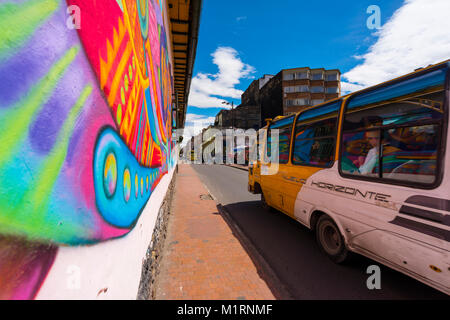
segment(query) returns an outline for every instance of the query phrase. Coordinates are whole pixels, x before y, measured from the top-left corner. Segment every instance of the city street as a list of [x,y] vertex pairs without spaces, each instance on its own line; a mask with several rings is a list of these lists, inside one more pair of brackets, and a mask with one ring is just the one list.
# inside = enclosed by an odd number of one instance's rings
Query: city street
[[378,263],[360,256],[356,256],[349,262],[343,265],[334,264],[319,250],[313,233],[303,226],[280,212],[265,211],[260,204],[260,195],[250,194],[247,190],[247,171],[223,165],[192,165],[194,169],[211,194],[225,209],[233,221],[252,244],[270,267],[290,296],[280,298],[309,299],[445,299],[449,297],[407,276],[381,265],[381,290],[369,290],[366,285],[366,281],[369,276],[366,272],[368,266]]
[[0,0],[0,214],[0,300],[173,300],[160,306],[168,319],[243,317],[274,320],[299,308],[295,300],[320,300],[319,312],[338,309],[322,307],[325,300],[408,300],[418,307],[414,300],[450,300],[450,39],[450,0],[390,0],[368,1],[317,1],[93,0]]

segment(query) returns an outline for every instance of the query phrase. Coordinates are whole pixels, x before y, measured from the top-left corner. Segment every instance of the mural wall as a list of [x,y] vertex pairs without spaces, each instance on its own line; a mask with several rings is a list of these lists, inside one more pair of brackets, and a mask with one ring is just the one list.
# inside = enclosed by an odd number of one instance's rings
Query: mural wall
[[[126,236],[135,226],[153,191],[170,166],[171,142],[171,105],[173,83],[168,40],[165,0],[0,0],[0,113],[0,299],[34,299],[48,274],[60,247],[93,246],[104,241]],[[72,8],[79,8],[79,29],[73,29],[68,22]]]

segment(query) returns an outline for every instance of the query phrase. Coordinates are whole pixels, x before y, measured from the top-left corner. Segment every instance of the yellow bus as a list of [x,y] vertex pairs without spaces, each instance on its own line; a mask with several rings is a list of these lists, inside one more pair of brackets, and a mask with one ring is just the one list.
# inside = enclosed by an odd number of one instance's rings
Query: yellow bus
[[[449,79],[450,59],[392,80],[307,109],[295,115],[273,119],[264,129],[264,138],[260,142],[263,156],[250,163],[248,190],[253,193],[260,193],[263,206],[277,209],[314,231],[321,250],[337,263],[344,261],[350,251],[366,256],[423,282],[445,293],[450,295],[450,163],[448,131],[449,105]],[[279,129],[278,155],[278,164],[271,160],[272,136],[273,129]]]

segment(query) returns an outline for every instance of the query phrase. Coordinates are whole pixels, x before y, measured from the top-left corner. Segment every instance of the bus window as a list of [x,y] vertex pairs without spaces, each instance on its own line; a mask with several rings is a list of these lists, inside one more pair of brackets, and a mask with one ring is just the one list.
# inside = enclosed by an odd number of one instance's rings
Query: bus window
[[394,129],[384,131],[384,141],[382,155],[382,175],[387,178],[391,179],[425,183],[433,183],[435,179],[437,162],[438,138],[440,134],[438,125],[426,125],[422,126],[417,126]]
[[304,111],[298,116],[295,130],[292,162],[296,165],[306,165],[324,167],[331,167],[334,161],[334,156],[337,126],[337,117],[343,100],[339,99],[330,103]]
[[267,159],[266,157],[266,162],[269,162],[271,155],[272,136],[271,131],[273,129],[279,129],[278,140],[279,160],[278,164],[287,164],[289,160],[290,142],[291,135],[294,116],[291,117],[280,120],[271,125],[268,131],[267,136],[268,134],[266,148],[267,152],[266,153]]
[[441,89],[435,89],[434,92],[415,96],[410,96],[393,102],[391,100],[347,110],[344,121],[342,145],[341,171],[346,174],[387,179],[424,184],[431,184],[435,182],[437,174],[438,151],[441,128],[444,113],[443,106],[445,92]]
[[337,117],[307,124],[297,123],[294,140],[293,159],[293,164],[300,165],[308,165],[328,167],[331,166],[334,160],[335,140]]

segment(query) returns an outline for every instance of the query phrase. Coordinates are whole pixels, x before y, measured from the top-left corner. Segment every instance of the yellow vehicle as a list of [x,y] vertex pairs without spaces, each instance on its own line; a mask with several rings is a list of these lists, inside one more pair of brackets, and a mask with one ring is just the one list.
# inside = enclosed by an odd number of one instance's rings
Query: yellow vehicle
[[[292,116],[277,118],[264,128],[265,136],[260,142],[263,156],[250,163],[248,190],[253,193],[261,193],[262,206],[275,208],[316,232],[316,237],[320,247],[332,260],[339,263],[345,260],[349,251],[361,254],[406,274],[450,295],[450,161],[448,131],[449,103],[449,78],[450,62],[446,61],[392,80],[313,107]],[[271,160],[272,143],[273,129],[279,129],[278,161]]]
[[195,151],[192,149],[190,152],[190,161],[193,162],[196,160]]

